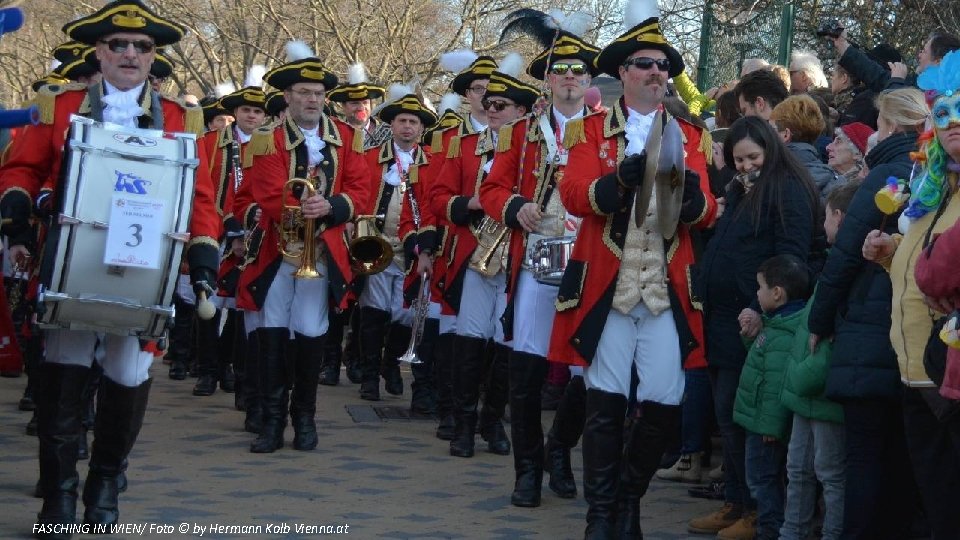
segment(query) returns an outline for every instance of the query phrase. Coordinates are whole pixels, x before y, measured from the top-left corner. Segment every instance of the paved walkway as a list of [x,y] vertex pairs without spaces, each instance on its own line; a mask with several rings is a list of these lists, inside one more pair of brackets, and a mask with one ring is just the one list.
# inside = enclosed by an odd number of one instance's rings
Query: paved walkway
[[[574,501],[557,498],[544,483],[542,507],[531,509],[515,508],[508,503],[513,481],[512,457],[489,454],[479,437],[476,457],[469,459],[450,457],[446,442],[435,439],[433,420],[389,419],[358,397],[357,387],[342,377],[340,387],[320,387],[318,423],[321,445],[311,453],[291,450],[292,428],[287,429],[286,447],[274,454],[260,455],[247,452],[253,436],[242,431],[242,414],[233,409],[233,395],[219,392],[209,397],[191,396],[194,379],[174,382],[166,377],[166,368],[158,359],[153,368],[155,378],[145,425],[130,458],[129,491],[121,497],[121,522],[147,528],[141,533],[115,534],[112,538],[183,538],[200,536],[197,527],[208,527],[203,538],[295,538],[321,536],[325,528],[297,529],[313,526],[347,527],[348,535],[358,538],[582,538],[586,506],[581,494]],[[23,434],[30,413],[15,410],[25,379],[0,379],[0,449],[3,463],[0,474],[0,538],[28,538],[40,501],[30,496],[37,477],[36,439]],[[707,538],[686,533],[687,518],[716,507],[715,503],[687,497],[686,486],[654,480],[643,507],[643,529],[647,540]],[[376,407],[407,408],[410,399],[386,396]],[[250,526],[251,534],[210,530],[209,526]],[[579,447],[572,458],[579,488],[582,476]],[[150,525],[167,525],[175,531],[168,534],[149,530]],[[545,413],[544,426],[549,426],[553,412]],[[270,524],[281,527],[277,532],[267,532]],[[191,532],[177,533],[183,523]],[[408,385],[412,376],[405,370],[404,379]],[[81,463],[81,481],[87,468]]]

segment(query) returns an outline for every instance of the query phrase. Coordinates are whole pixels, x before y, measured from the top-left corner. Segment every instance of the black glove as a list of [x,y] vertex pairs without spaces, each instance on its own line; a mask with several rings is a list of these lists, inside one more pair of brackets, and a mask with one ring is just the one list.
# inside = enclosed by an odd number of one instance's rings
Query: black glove
[[191,281],[195,294],[199,295],[201,291],[206,292],[209,297],[212,293],[217,284],[217,277],[216,272],[206,267],[197,267],[190,270]]
[[6,234],[11,235],[17,230],[23,229],[28,227],[28,223],[31,212],[31,202],[29,197],[24,193],[18,190],[11,190],[0,201],[0,214],[2,218],[11,220],[8,224],[3,227]]
[[617,178],[620,185],[628,189],[636,188],[642,181],[646,165],[646,151],[644,150],[640,153],[626,157],[619,165],[617,171]]
[[690,170],[686,170],[684,181],[684,190],[682,200],[680,216],[680,220],[685,223],[689,223],[699,217],[703,211],[703,206],[706,201],[700,185],[700,178],[697,172]]

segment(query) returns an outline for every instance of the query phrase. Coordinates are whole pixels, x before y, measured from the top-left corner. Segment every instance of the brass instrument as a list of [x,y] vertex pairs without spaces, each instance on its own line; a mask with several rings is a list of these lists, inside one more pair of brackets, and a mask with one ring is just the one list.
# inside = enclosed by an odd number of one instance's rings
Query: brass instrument
[[477,226],[470,225],[472,234],[476,237],[478,245],[469,262],[469,268],[487,277],[492,277],[504,268],[506,263],[507,249],[506,239],[510,230],[507,226],[488,216],[484,217]]
[[306,199],[317,194],[317,189],[311,181],[301,178],[294,178],[287,181],[284,185],[282,193],[282,200],[284,204],[281,211],[281,218],[279,228],[278,248],[285,259],[299,260],[299,267],[292,275],[298,279],[316,279],[322,277],[315,264],[316,258],[315,219],[304,219],[301,206],[286,204],[292,188],[298,185],[302,185]]
[[355,272],[362,275],[371,275],[381,272],[388,267],[394,256],[393,247],[382,237],[376,224],[376,220],[385,218],[381,215],[361,215],[356,218],[353,237],[349,240],[349,249]]
[[414,364],[422,364],[423,362],[415,352],[422,339],[426,320],[428,320],[430,304],[430,282],[425,271],[421,276],[419,294],[410,307],[413,316],[411,328],[412,328],[411,337],[407,350],[398,358],[399,361]]
[[241,161],[241,156],[240,145],[238,141],[234,140],[231,144],[231,159],[233,167],[234,179],[234,193],[238,192],[243,182],[243,175]]

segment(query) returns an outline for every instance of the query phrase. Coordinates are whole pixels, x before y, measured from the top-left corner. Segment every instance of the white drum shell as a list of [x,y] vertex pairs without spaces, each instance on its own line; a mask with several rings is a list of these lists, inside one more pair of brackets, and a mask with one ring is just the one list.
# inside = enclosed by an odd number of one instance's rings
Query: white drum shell
[[538,282],[550,285],[559,286],[565,270],[572,253],[576,238],[571,236],[544,238],[536,240],[532,249],[529,253],[530,269]]

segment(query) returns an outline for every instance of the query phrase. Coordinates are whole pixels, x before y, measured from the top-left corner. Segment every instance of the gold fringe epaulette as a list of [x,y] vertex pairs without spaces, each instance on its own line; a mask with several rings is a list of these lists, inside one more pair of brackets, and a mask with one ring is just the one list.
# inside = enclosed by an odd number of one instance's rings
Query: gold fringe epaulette
[[55,100],[57,96],[67,91],[74,90],[82,90],[87,88],[83,85],[78,83],[70,83],[61,85],[58,84],[42,86],[37,92],[32,103],[37,105],[40,119],[40,123],[49,125],[54,123]]
[[510,150],[512,145],[513,129],[513,123],[509,123],[502,126],[499,130],[496,151],[498,153],[506,152]]
[[568,150],[577,144],[586,141],[584,125],[584,117],[580,117],[567,122],[564,129],[564,136],[562,142],[563,146]]
[[713,165],[713,141],[711,131],[702,128],[701,133],[701,139],[699,147],[700,151],[704,153],[707,165]]
[[252,165],[254,156],[269,155],[276,152],[276,147],[273,132],[275,126],[271,125],[256,129],[252,135],[243,158],[243,167],[247,168]]
[[354,152],[363,153],[364,149],[364,133],[362,129],[354,129],[353,134],[352,148]]
[[205,126],[202,108],[197,106],[187,105],[185,109],[184,131],[188,133],[195,133],[198,137],[203,135]]
[[459,157],[461,152],[461,143],[460,136],[455,136],[451,138],[447,152],[447,158],[452,158]]
[[442,149],[443,131],[438,129],[433,132],[431,136],[431,151],[435,153],[439,152]]

